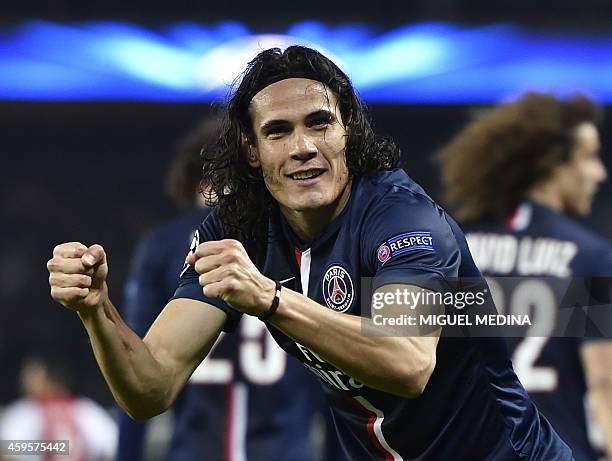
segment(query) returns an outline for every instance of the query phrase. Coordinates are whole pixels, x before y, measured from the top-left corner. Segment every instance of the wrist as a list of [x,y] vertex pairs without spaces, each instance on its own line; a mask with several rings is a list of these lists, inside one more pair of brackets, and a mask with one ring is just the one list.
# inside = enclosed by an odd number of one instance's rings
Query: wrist
[[77,314],[83,323],[86,324],[96,320],[101,314],[103,315],[105,307],[104,306],[105,302],[102,298],[99,303],[93,306],[89,306],[76,310]]
[[263,277],[263,281],[260,285],[261,289],[258,294],[257,301],[257,315],[258,315],[266,311],[270,306],[274,298],[275,294],[275,281],[266,277]]
[[272,284],[268,284],[271,288],[271,290],[266,290],[268,295],[264,297],[264,308],[256,315],[260,320],[265,321],[271,317],[276,311],[279,305],[280,299],[280,295],[282,287],[278,281],[267,280]]
[[90,307],[83,309],[78,310],[77,313],[81,321],[85,322],[95,318],[103,309],[104,308],[100,305],[101,306]]

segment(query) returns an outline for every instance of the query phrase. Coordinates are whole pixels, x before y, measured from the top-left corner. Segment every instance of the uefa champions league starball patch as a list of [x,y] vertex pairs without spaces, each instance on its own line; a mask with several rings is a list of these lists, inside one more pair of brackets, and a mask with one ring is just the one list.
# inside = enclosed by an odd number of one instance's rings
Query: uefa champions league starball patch
[[180,277],[182,277],[189,267],[189,265],[187,262],[187,258],[190,254],[195,253],[196,250],[199,245],[200,241],[199,232],[197,229],[194,234],[193,238],[191,242],[189,251],[186,256],[184,264],[179,276]]
[[377,250],[377,258],[379,262],[383,264],[391,258],[403,253],[416,250],[427,251],[435,251],[433,238],[430,231],[414,231],[396,235],[392,237],[379,246]]
[[382,263],[386,262],[389,258],[391,254],[391,251],[388,245],[384,244],[382,244],[378,249],[377,253],[377,257],[380,262]]
[[344,268],[339,265],[333,265],[327,269],[323,278],[322,285],[323,297],[326,303],[329,308],[339,312],[346,312],[350,308],[354,298],[354,286],[350,274]]

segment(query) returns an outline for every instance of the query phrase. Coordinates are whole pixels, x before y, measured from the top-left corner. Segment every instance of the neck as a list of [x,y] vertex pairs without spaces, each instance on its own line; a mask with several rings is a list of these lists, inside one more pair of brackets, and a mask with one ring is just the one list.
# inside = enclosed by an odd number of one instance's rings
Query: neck
[[528,194],[529,199],[535,202],[541,203],[550,207],[560,212],[564,211],[563,210],[563,204],[561,196],[556,188],[551,184],[547,183],[539,185],[533,187]]
[[280,209],[288,224],[300,239],[305,240],[309,240],[319,235],[332,220],[340,214],[347,202],[351,192],[351,181],[349,181],[336,200],[327,206],[309,210],[292,210],[280,205]]

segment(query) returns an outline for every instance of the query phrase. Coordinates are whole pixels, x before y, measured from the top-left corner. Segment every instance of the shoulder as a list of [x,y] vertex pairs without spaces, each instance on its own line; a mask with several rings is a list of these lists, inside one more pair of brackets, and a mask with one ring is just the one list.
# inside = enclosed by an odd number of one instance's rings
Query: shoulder
[[577,275],[585,274],[600,275],[605,275],[609,276],[612,272],[612,244],[597,233],[577,223],[582,233],[577,241],[578,249],[575,271]]
[[612,252],[612,243],[596,232],[585,225],[568,217],[561,217],[562,228],[568,239],[574,239],[583,249],[598,252],[602,251],[607,252]]
[[612,265],[612,243],[581,222],[571,217],[559,213],[555,213],[556,218],[550,222],[556,237],[565,240],[572,241],[576,244],[578,251],[578,257],[586,260],[589,266],[600,265]]
[[364,221],[374,221],[379,223],[388,222],[401,222],[406,224],[410,223],[410,227],[419,226],[442,226],[449,229],[452,220],[440,206],[424,191],[422,187],[413,180],[402,170],[382,171],[360,177],[356,193],[355,202],[359,204],[359,214],[363,215]]
[[394,169],[374,172],[366,175],[360,176],[357,193],[379,196],[389,193],[401,193],[416,196],[423,196],[429,198],[421,186],[414,181],[403,169]]
[[42,422],[42,415],[38,406],[33,402],[27,399],[20,399],[15,402],[7,406],[0,415],[0,438],[5,439],[23,439],[31,438],[32,434],[37,434]]
[[12,420],[17,419],[26,415],[31,414],[38,413],[38,407],[35,403],[28,399],[19,399],[6,407],[3,411],[1,420],[8,422]]
[[358,190],[359,195],[352,206],[360,208],[354,213],[361,218],[360,238],[361,250],[366,267],[375,268],[392,266],[392,260],[408,265],[432,268],[455,268],[456,263],[460,261],[462,233],[450,216],[428,196],[422,188],[400,170],[396,170],[361,177]]
[[[195,230],[207,219],[210,214],[210,208],[199,208],[176,216],[166,221],[155,226],[145,233],[142,240],[148,244],[158,244],[163,241],[167,246],[167,243],[177,239],[178,237],[187,235]],[[188,239],[185,236],[183,240]]]

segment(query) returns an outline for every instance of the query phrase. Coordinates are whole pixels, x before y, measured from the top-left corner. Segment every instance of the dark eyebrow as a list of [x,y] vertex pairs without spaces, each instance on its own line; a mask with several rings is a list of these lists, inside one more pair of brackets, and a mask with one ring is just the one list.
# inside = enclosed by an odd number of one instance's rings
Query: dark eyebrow
[[265,123],[260,127],[260,131],[264,133],[271,131],[276,128],[282,127],[286,127],[287,126],[289,122],[286,120],[278,119],[274,119],[276,120],[270,120]]
[[[265,122],[260,128],[261,133],[267,133],[277,128],[284,128],[288,126],[290,122],[286,120],[280,119],[275,119]],[[322,109],[311,113],[307,115],[305,119],[306,123],[309,123],[315,120],[323,118],[323,119],[331,121],[335,119],[334,114],[332,114],[330,110]]]
[[333,121],[335,119],[334,114],[331,113],[331,111],[325,109],[321,109],[321,110],[316,111],[307,115],[306,119],[305,119],[307,123],[319,119],[324,119],[329,121]]

